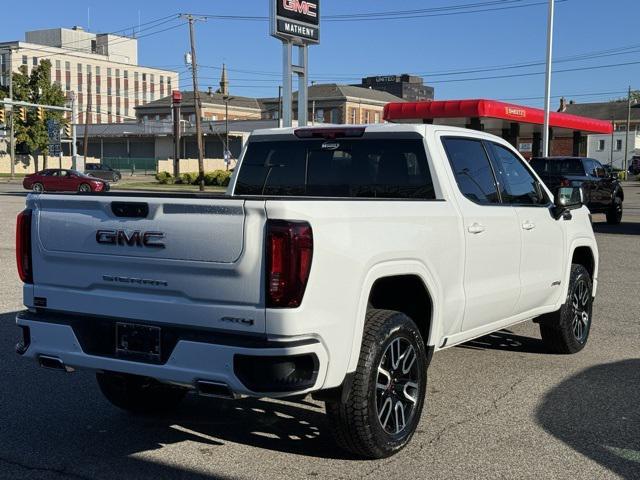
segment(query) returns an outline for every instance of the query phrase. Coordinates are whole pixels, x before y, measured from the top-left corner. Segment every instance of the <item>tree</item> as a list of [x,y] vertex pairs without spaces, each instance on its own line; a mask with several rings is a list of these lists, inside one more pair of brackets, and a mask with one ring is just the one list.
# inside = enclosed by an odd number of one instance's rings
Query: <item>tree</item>
[[[51,83],[51,62],[47,60],[42,60],[39,65],[33,68],[30,76],[25,65],[21,65],[19,73],[13,73],[13,90],[14,100],[45,105],[58,106],[65,106],[65,96],[59,85]],[[21,121],[15,116],[14,126],[15,130],[16,144],[34,156],[36,172],[39,170],[38,155],[43,154],[43,167],[47,168],[48,137],[47,126],[47,120],[56,120],[63,123],[63,113],[58,111],[45,110],[44,119],[38,120],[34,109],[30,109],[25,121]]]
[[[636,103],[640,103],[640,90],[632,90],[631,93],[631,98],[632,104]],[[628,98],[629,97],[625,96],[619,98],[613,101],[625,102],[629,101],[628,100]]]

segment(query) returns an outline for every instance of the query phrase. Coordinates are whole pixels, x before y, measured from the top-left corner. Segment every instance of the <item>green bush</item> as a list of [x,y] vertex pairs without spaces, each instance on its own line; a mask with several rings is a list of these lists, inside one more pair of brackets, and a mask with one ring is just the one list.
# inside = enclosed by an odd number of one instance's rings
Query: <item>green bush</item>
[[222,170],[216,170],[214,173],[216,177],[216,185],[227,187],[229,184],[231,176],[231,172]]
[[217,175],[213,172],[207,172],[204,177],[206,186],[212,186],[216,185],[217,179]]
[[189,185],[197,183],[198,175],[199,174],[193,173],[184,173],[180,175],[181,179],[181,183]]
[[161,184],[173,184],[174,180],[172,176],[169,172],[164,171],[162,172],[158,172],[155,177],[157,181]]

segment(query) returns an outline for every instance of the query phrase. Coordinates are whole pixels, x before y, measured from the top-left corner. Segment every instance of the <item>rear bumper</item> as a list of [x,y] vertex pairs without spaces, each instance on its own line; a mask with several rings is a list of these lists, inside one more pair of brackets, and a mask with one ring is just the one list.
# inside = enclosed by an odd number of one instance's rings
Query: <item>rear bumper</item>
[[[18,353],[25,357],[40,361],[41,357],[57,358],[67,367],[100,371],[111,371],[151,377],[160,381],[195,388],[200,381],[226,384],[234,394],[261,397],[280,397],[301,394],[321,389],[326,376],[328,355],[321,342],[314,338],[301,337],[272,340],[264,338],[250,339],[241,335],[224,335],[212,334],[208,339],[206,332],[200,331],[177,340],[161,363],[150,363],[120,358],[105,352],[98,352],[87,346],[86,332],[81,333],[75,325],[79,321],[91,322],[96,319],[54,314],[50,315],[25,311],[17,314],[16,323],[22,328],[24,338],[17,349]],[[295,383],[295,375],[284,382],[265,383],[274,387],[256,390],[256,382],[271,374],[290,370],[290,366],[298,366],[307,370],[312,369],[302,382]],[[214,343],[216,338],[222,338],[221,343]]]

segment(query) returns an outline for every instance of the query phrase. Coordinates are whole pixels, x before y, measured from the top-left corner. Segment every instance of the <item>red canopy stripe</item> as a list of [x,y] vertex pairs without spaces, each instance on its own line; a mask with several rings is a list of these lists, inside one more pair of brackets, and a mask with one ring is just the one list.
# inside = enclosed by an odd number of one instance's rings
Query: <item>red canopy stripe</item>
[[[456,100],[388,103],[384,108],[384,119],[388,121],[401,120],[418,120],[445,118],[478,117],[492,118],[524,123],[543,125],[544,117],[544,111],[541,109],[492,100],[480,99],[471,99],[467,100]],[[550,127],[562,128],[592,133],[608,134],[612,133],[612,124],[607,121],[558,112],[550,112]]]

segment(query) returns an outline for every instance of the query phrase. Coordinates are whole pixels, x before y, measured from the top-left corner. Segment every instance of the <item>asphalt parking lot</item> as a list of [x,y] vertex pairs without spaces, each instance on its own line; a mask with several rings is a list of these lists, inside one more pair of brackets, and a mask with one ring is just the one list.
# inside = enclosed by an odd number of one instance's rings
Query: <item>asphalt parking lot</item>
[[601,261],[598,293],[590,341],[584,351],[571,357],[545,354],[536,325],[529,323],[436,354],[429,372],[428,397],[421,425],[411,444],[397,456],[376,462],[351,459],[333,446],[321,405],[308,398],[297,402],[246,400],[234,402],[193,397],[184,402],[180,410],[170,418],[134,418],[114,408],[103,399],[90,372],[67,374],[44,370],[13,353],[19,332],[14,323],[15,313],[21,309],[21,286],[15,271],[14,250],[15,215],[23,208],[25,198],[18,185],[0,183],[0,292],[0,478],[23,479],[149,479],[386,478],[538,478],[571,479],[640,478],[640,183],[626,184],[625,215],[621,226],[607,226],[602,215],[594,216]]

